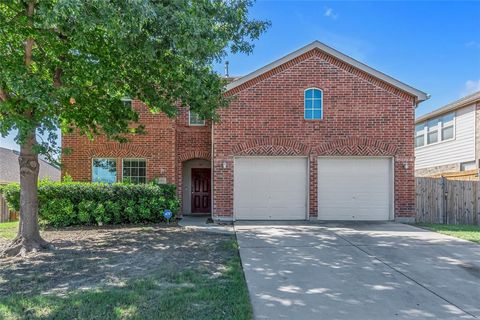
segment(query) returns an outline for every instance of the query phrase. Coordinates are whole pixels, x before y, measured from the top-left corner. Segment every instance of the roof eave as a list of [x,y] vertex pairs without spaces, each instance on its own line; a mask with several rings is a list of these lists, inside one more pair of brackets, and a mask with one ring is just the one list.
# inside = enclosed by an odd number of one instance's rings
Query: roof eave
[[439,108],[433,111],[419,117],[415,119],[415,123],[423,122],[424,121],[441,115],[450,112],[469,106],[475,103],[480,102],[480,91],[467,96],[446,105]]
[[424,92],[414,88],[364,64],[318,41],[315,41],[281,58],[238,79],[225,86],[227,91],[231,90],[275,68],[307,52],[316,48],[332,56],[369,74],[397,88],[410,94],[416,98],[417,104],[428,99],[429,95]]

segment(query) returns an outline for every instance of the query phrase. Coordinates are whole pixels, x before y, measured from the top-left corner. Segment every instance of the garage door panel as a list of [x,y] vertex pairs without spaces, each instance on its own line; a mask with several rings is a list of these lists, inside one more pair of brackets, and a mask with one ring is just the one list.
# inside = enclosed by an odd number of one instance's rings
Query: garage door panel
[[321,220],[389,220],[391,207],[391,158],[376,158],[366,157],[362,158],[344,157],[338,157],[334,158],[318,158],[318,218]]
[[281,220],[304,220],[306,217],[306,193],[308,180],[307,175],[307,158],[271,157],[243,157],[235,159],[234,178],[234,207],[235,215],[237,220],[268,220],[272,219]]

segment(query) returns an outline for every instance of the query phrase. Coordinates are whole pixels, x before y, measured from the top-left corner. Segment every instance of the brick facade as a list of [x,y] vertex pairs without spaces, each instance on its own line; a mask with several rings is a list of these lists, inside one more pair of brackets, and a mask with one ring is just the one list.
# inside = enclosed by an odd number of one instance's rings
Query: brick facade
[[182,162],[192,159],[211,160],[211,125],[208,121],[205,126],[189,126],[188,110],[184,108],[179,108],[179,114],[176,119],[171,119],[163,114],[153,114],[139,101],[133,101],[132,104],[140,116],[139,122],[144,125],[147,132],[145,135],[135,135],[129,136],[129,143],[120,143],[107,140],[104,136],[97,137],[92,141],[76,133],[63,135],[61,144],[65,148],[71,148],[71,154],[62,156],[62,175],[68,174],[76,181],[92,181],[92,158],[112,158],[117,160],[117,180],[122,181],[122,159],[129,158],[140,158],[146,160],[148,181],[158,178],[164,178],[167,182],[176,184],[179,196],[182,197]]
[[[133,104],[140,113],[140,122],[146,126],[147,135],[131,137],[131,142],[123,144],[108,141],[101,137],[92,142],[75,134],[64,135],[62,142],[64,147],[72,147],[74,153],[63,157],[63,172],[71,175],[74,180],[91,181],[91,159],[95,157],[117,157],[117,171],[121,180],[121,158],[135,157],[147,159],[147,180],[164,176],[168,182],[177,184],[180,198],[182,195],[182,167],[185,161],[192,159],[212,160],[213,206],[213,218],[233,219],[233,171],[234,157],[243,155],[290,156],[306,156],[309,160],[309,217],[317,217],[317,156],[388,156],[394,158],[394,209],[396,218],[414,217],[414,113],[415,97],[341,61],[316,48],[230,90],[227,94],[233,97],[230,107],[219,111],[221,122],[198,127],[188,126],[188,111],[183,108],[175,121],[161,114],[153,115],[138,101]],[[323,89],[323,120],[304,120],[304,89],[314,87]]]
[[[317,217],[317,156],[394,156],[394,211],[397,218],[414,217],[414,148],[413,144],[414,132],[414,97],[360,71],[318,50],[312,50],[258,77],[235,88],[229,92],[234,98],[229,108],[220,111],[221,122],[213,126],[214,163],[214,216],[231,218],[233,210],[233,157],[241,155],[296,156],[307,156],[309,160],[310,175],[309,198],[309,217]],[[314,87],[323,89],[323,120],[304,120],[304,89]]]
[[147,132],[145,135],[130,135],[128,143],[121,143],[108,140],[105,136],[96,137],[92,142],[87,138],[76,133],[63,135],[62,138],[62,144],[63,148],[71,148],[71,154],[62,156],[62,175],[69,174],[76,181],[91,181],[92,177],[92,158],[113,158],[117,160],[117,180],[122,181],[122,159],[127,158],[141,158],[146,160],[147,168],[147,180],[152,180],[155,178],[166,178],[169,183],[176,183],[175,167],[176,165],[175,152],[176,134],[175,125],[175,121],[162,114],[152,114],[140,101],[133,101],[132,104],[139,114],[139,122],[143,124]]

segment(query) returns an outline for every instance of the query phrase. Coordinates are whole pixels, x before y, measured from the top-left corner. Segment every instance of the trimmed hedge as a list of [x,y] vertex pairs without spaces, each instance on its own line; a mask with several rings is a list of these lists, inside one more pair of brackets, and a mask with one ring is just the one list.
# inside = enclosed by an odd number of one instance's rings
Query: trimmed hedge
[[[40,181],[39,186],[39,218],[41,223],[57,227],[76,225],[107,224],[142,223],[152,223],[165,221],[163,213],[167,208],[173,212],[173,219],[179,210],[179,201],[176,195],[176,185],[134,184],[117,183],[113,184],[72,182],[58,182]],[[4,196],[9,206],[13,209],[19,211],[20,203],[20,184],[13,183],[1,187],[0,191]]]

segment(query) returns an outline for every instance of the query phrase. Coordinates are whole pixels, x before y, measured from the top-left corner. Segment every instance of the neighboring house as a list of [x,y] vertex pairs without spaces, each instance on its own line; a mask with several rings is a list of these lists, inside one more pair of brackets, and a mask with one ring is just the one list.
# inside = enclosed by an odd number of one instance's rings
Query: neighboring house
[[474,170],[478,169],[480,154],[480,91],[472,94],[417,118],[415,130],[415,176],[437,176],[442,173]]
[[[0,184],[5,184],[15,182],[20,182],[20,173],[18,157],[19,157],[19,152],[17,151],[4,148],[0,148]],[[43,179],[47,178],[53,181],[60,181],[61,173],[60,169],[47,161],[41,157],[39,157],[39,162],[40,166],[39,171],[39,179]]]
[[[20,183],[20,174],[18,158],[20,152],[0,147],[0,185],[2,185],[14,182]],[[53,181],[59,181],[61,176],[60,169],[52,165],[40,157],[39,162],[40,166],[39,171],[39,179],[43,179],[47,178]],[[3,222],[17,219],[17,215],[9,210],[6,203],[0,193],[0,222]]]
[[138,101],[133,101],[133,107],[140,112],[140,122],[146,126],[148,134],[132,136],[129,143],[122,144],[100,137],[93,142],[75,133],[62,136],[63,147],[72,148],[72,153],[62,158],[64,174],[69,173],[74,180],[114,182],[124,179],[142,182],[154,179],[177,184],[183,214],[211,213],[214,220],[270,219],[283,220],[392,220],[413,221],[415,216],[414,185],[414,110],[418,103],[427,99],[426,94],[365,65],[317,41],[228,84],[226,94],[234,98],[229,107],[219,110],[220,123],[205,122],[183,108],[176,119],[170,119],[162,114],[153,115]]

